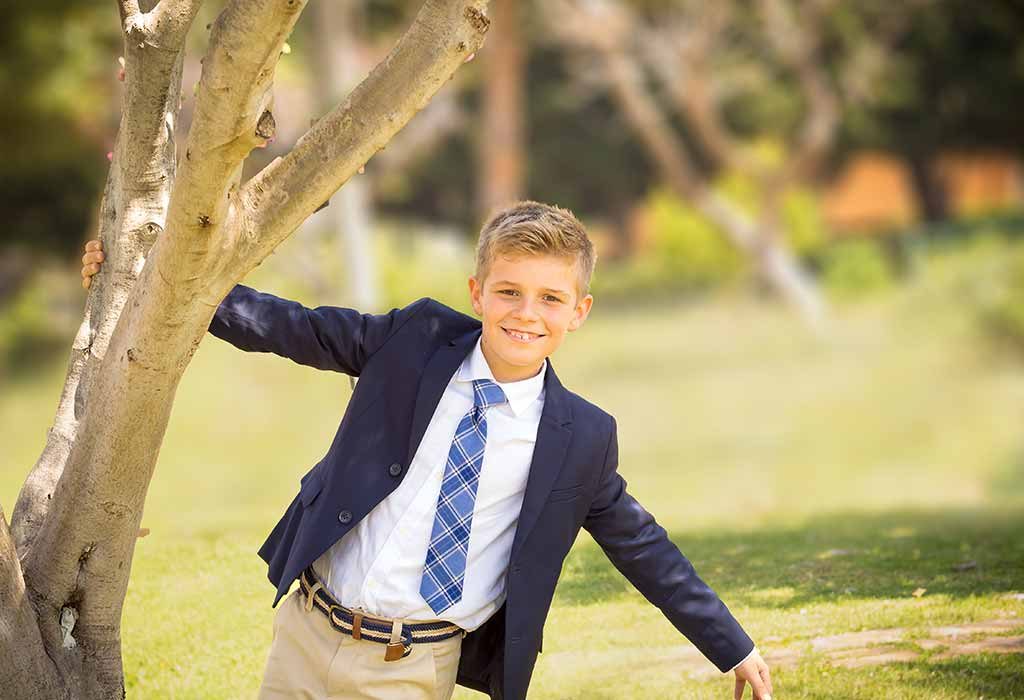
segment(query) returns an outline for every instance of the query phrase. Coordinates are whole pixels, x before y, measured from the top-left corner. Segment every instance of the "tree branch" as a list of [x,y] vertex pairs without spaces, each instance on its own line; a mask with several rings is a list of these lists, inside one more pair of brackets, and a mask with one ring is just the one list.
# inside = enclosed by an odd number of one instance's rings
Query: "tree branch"
[[[712,6],[701,5],[691,16],[681,14],[672,21],[660,23],[658,27],[644,26],[638,19],[632,18],[636,29],[633,34],[638,40],[640,55],[665,87],[677,110],[693,128],[707,152],[717,163],[733,170],[749,172],[758,177],[764,177],[764,166],[746,154],[741,146],[722,126],[725,122],[718,97],[711,61],[711,50],[721,41],[724,28],[731,16],[725,3]],[[628,12],[623,5],[621,11]]]
[[642,72],[627,48],[627,39],[635,32],[623,14],[615,12],[609,3],[591,2],[570,4],[564,0],[547,0],[544,7],[549,13],[549,26],[567,41],[586,46],[600,56],[614,96],[632,126],[661,170],[662,176],[672,189],[721,230],[734,246],[749,256],[772,286],[803,312],[813,326],[820,322],[824,307],[819,297],[784,245],[770,235],[766,235],[741,209],[710,187],[693,164],[682,142],[666,123],[653,96],[649,94]]
[[816,169],[832,142],[840,119],[839,101],[817,57],[822,31],[822,13],[828,9],[825,3],[810,3],[806,9],[799,27],[786,0],[759,0],[759,8],[767,29],[768,38],[782,61],[795,72],[807,103],[807,114],[793,149],[794,154],[778,176],[779,187],[795,179],[807,176]]
[[181,47],[203,0],[161,0],[154,9],[147,13],[146,26],[161,43],[173,47]]
[[589,49],[599,58],[602,72],[610,85],[613,95],[669,184],[685,196],[692,195],[704,186],[684,143],[666,123],[663,114],[646,88],[642,70],[624,45],[635,29],[627,15],[608,3],[570,3],[563,0],[552,0],[545,6],[549,20],[548,24],[563,41]]
[[239,267],[249,269],[264,258],[378,151],[422,108],[472,52],[481,46],[490,23],[485,14],[486,0],[427,0],[405,34],[389,54],[340,106],[318,121],[283,159],[277,159],[246,184],[241,195],[246,207],[231,235],[239,236]]
[[385,178],[392,174],[400,174],[413,162],[424,154],[431,151],[450,134],[460,129],[466,124],[467,116],[457,102],[458,93],[450,89],[440,91],[431,101],[426,108],[413,119],[389,142],[388,147],[376,156],[375,171],[378,180]]
[[[272,79],[285,41],[306,4],[306,0],[232,0],[213,25],[209,47],[205,56],[193,120],[168,210],[168,236],[161,237],[155,259],[167,307],[181,310],[176,324],[193,315],[197,295],[223,297],[233,283],[227,269],[237,272],[236,281],[248,270],[232,264],[238,258],[233,254],[209,254],[230,240],[225,225],[237,205],[237,193],[243,160],[253,148],[264,145],[274,134],[275,125],[272,109]],[[179,261],[203,259],[212,268],[188,272]],[[217,306],[212,297],[208,303]]]

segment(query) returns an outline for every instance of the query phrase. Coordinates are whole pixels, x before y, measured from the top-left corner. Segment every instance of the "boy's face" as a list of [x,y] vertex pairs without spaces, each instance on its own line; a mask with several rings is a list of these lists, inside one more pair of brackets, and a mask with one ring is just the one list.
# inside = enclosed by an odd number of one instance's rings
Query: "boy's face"
[[501,382],[517,381],[537,375],[545,359],[561,345],[567,331],[574,331],[585,321],[593,301],[591,294],[578,299],[577,285],[578,277],[575,261],[569,258],[549,255],[520,255],[513,257],[496,257],[483,281],[470,276],[469,287],[473,308],[483,321],[482,350],[495,379]]

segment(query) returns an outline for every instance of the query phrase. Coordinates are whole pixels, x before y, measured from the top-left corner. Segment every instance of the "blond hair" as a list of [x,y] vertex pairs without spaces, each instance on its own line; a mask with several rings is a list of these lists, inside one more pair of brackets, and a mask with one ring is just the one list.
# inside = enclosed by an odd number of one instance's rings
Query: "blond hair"
[[486,276],[493,261],[499,256],[535,255],[544,254],[572,258],[576,264],[578,276],[577,291],[579,299],[587,294],[596,260],[596,254],[583,226],[570,210],[530,200],[524,200],[513,203],[494,214],[481,228],[476,255],[476,277],[482,282]]

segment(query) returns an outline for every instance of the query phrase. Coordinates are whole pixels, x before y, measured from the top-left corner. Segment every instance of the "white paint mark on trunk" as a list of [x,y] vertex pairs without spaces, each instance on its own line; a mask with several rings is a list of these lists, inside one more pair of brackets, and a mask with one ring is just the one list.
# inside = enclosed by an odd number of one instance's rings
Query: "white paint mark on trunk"
[[73,630],[78,618],[77,610],[71,607],[65,607],[61,609],[60,618],[60,625],[62,632],[62,644],[63,648],[68,649],[76,647],[77,643],[71,633]]

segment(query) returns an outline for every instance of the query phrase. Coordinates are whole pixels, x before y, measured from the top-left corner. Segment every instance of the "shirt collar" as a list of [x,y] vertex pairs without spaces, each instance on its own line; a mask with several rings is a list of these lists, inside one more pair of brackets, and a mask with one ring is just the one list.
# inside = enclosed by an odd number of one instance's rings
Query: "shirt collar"
[[488,379],[493,381],[501,387],[505,394],[508,404],[514,415],[518,416],[532,404],[542,393],[547,368],[546,358],[540,371],[533,377],[513,382],[497,382],[482,352],[482,335],[477,341],[473,350],[462,363],[455,377],[457,381],[468,382],[478,379]]

